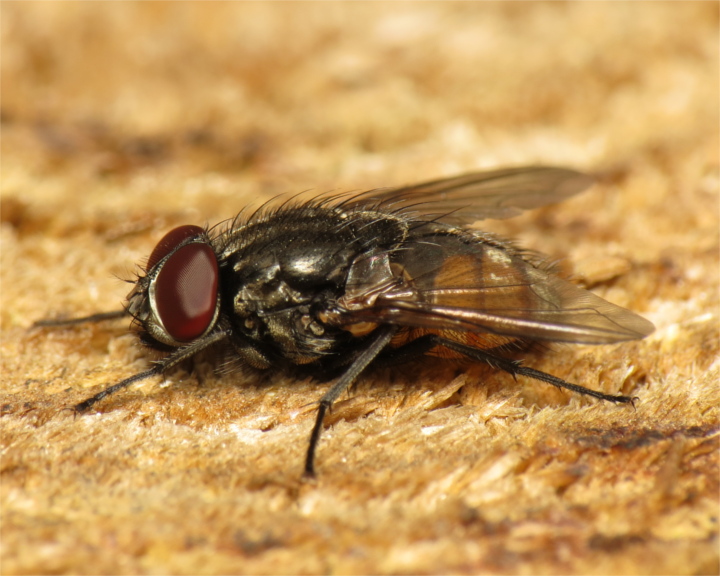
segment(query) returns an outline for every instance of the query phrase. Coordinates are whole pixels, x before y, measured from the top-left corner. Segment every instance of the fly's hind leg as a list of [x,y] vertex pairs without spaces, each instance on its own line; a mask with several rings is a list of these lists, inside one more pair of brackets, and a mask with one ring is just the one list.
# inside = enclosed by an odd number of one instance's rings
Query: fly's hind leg
[[497,356],[488,351],[466,345],[434,334],[424,336],[435,346],[441,346],[462,354],[472,359],[483,362],[497,369],[503,370],[515,377],[519,375],[545,382],[557,387],[569,390],[573,392],[594,397],[599,399],[616,403],[633,403],[634,398],[629,396],[607,394],[568,382],[552,375],[524,366],[518,361]]

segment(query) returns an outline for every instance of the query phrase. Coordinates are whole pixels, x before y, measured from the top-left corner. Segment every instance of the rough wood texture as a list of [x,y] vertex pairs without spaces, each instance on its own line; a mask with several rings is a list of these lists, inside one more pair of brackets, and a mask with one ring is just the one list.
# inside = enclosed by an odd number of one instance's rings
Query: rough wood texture
[[[718,573],[718,9],[716,3],[426,3],[310,4],[64,3],[2,3],[2,573],[43,573]],[[147,365],[148,356],[120,322],[55,331],[27,329],[35,319],[116,309],[129,288],[115,277],[128,278],[168,228],[180,223],[214,223],[281,192],[344,190],[399,184],[481,168],[532,163],[563,165],[601,172],[601,184],[570,202],[485,227],[565,260],[598,294],[651,318],[659,330],[645,341],[606,347],[562,347],[526,358],[529,365],[590,387],[638,396],[636,409],[597,403],[477,367],[427,365],[369,373],[336,408],[319,450],[319,480],[301,482],[302,460],[316,405],[326,386],[289,375],[214,372],[212,359],[116,395],[90,415],[74,418],[68,406]]]

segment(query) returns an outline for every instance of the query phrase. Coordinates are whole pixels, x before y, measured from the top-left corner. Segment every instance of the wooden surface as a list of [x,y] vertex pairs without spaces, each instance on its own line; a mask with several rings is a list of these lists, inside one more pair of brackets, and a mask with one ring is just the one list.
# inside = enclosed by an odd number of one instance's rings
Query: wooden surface
[[[715,3],[220,3],[6,3],[2,3],[2,360],[1,573],[57,573],[718,573],[718,563],[718,9]],[[644,341],[601,347],[565,346],[527,356],[526,364],[588,387],[638,396],[636,408],[597,403],[475,366],[428,364],[369,373],[338,403],[319,448],[317,482],[301,481],[302,462],[317,400],[328,387],[296,375],[223,372],[211,357],[161,379],[151,379],[99,405],[94,413],[75,418],[67,407],[146,367],[149,358],[122,321],[57,331],[27,329],[36,319],[117,309],[130,287],[123,283],[169,228],[180,223],[215,223],[282,192],[348,190],[394,185],[484,168],[541,163],[600,172],[600,184],[569,202],[484,227],[563,260],[597,293],[654,321],[658,331]]]

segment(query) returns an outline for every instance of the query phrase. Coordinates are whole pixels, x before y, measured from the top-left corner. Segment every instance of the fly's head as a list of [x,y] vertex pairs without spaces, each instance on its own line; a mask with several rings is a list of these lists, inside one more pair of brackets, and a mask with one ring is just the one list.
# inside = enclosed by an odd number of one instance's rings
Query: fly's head
[[199,339],[210,333],[217,324],[220,308],[218,261],[206,231],[198,226],[184,225],[171,230],[159,242],[149,257],[145,276],[140,277],[129,295],[126,307],[143,333],[142,339],[156,348],[177,348]]

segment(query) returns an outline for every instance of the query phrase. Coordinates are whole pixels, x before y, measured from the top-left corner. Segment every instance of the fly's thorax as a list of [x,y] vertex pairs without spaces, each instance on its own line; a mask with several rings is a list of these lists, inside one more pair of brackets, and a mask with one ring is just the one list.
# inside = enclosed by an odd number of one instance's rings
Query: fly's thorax
[[362,253],[371,253],[381,247],[389,249],[400,244],[407,233],[407,226],[403,220],[391,215],[370,211],[354,211],[346,213],[338,209],[310,206],[281,209],[264,220],[226,231],[215,243],[228,286],[243,296],[234,299],[239,309],[276,309],[300,303],[319,290],[329,286],[344,287],[350,265]]
[[328,312],[336,308],[338,299],[345,293],[349,275],[356,260],[377,251],[391,251],[400,244],[407,232],[405,222],[397,217],[369,211],[344,213],[338,209],[301,207],[279,211],[272,218],[225,232],[220,271],[224,309],[239,338],[253,342],[266,349],[297,364],[306,363],[333,352],[345,335],[335,326],[326,322]]

